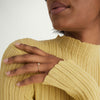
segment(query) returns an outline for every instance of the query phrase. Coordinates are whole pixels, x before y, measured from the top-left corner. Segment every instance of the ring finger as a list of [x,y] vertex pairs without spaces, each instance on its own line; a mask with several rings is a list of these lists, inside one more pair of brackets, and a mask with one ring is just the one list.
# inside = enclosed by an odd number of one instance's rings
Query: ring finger
[[49,67],[50,69],[49,65],[51,64],[43,64],[37,65],[37,63],[33,63],[31,64],[25,64],[24,66],[17,69],[15,69],[11,71],[6,72],[6,75],[10,76],[14,76],[26,73],[34,73],[38,72],[38,65],[39,67],[39,72],[46,72],[50,70]]

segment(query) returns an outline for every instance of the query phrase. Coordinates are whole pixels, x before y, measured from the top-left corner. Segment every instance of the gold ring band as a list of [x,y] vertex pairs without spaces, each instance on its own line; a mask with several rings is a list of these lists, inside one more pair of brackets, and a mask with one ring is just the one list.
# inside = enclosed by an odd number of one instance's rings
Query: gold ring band
[[38,62],[37,64],[38,70],[39,73],[39,67],[40,63]]

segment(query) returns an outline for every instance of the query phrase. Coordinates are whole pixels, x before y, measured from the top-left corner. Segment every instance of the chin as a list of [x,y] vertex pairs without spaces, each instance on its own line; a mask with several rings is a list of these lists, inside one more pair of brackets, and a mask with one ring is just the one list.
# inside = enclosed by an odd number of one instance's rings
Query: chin
[[63,21],[59,22],[61,21],[57,21],[53,23],[54,30],[55,29],[59,31],[76,31],[74,32],[81,31],[83,28],[84,27],[80,24],[73,23],[69,22],[69,24],[67,20],[67,22]]
[[62,31],[64,26],[58,24],[54,25],[53,23],[54,30],[55,29],[60,31],[61,29]]
[[72,25],[69,25],[66,23],[67,24],[63,23],[65,24],[57,23],[55,24],[53,24],[54,29],[58,30],[59,31],[72,31],[73,30]]

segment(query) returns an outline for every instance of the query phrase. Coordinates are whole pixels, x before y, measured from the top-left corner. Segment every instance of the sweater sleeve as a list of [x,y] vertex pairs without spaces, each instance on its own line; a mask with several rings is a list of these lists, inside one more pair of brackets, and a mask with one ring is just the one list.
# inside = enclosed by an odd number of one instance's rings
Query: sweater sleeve
[[17,85],[16,87],[16,83],[25,79],[31,76],[31,74],[26,74],[10,77],[9,78],[6,74],[5,76],[5,72],[18,68],[24,65],[22,64],[6,64],[2,61],[6,58],[13,56],[26,54],[27,53],[23,51],[16,48],[15,48],[14,44],[17,43],[22,43],[29,44],[27,43],[34,45],[38,42],[37,41],[28,39],[19,39],[21,40],[17,40],[13,42],[8,46],[3,55],[1,63],[0,74],[0,100],[33,100],[34,94],[34,86],[33,84],[29,85],[26,87],[20,87],[20,89]]
[[47,85],[51,85],[61,89],[63,90],[72,97],[76,100],[100,100],[100,95],[98,85],[92,76],[89,74],[78,65],[74,62],[72,60],[68,59],[68,60],[61,61],[57,64],[50,70],[48,74],[45,78],[43,82],[43,84]]

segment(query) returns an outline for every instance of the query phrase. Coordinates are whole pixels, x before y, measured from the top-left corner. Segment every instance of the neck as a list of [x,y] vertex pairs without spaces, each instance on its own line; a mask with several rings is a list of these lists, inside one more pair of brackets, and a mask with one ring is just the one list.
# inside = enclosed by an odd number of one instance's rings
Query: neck
[[100,24],[99,23],[100,21],[96,21],[95,23],[91,23],[91,25],[87,25],[89,26],[83,30],[79,32],[64,32],[65,37],[66,36],[69,36],[80,40],[80,41],[94,44],[99,45],[100,45]]

